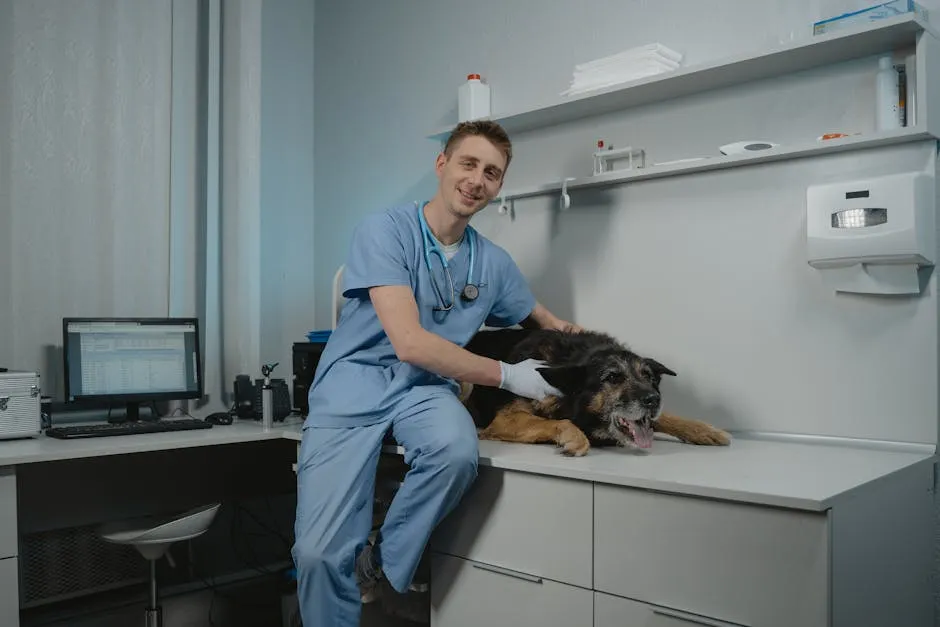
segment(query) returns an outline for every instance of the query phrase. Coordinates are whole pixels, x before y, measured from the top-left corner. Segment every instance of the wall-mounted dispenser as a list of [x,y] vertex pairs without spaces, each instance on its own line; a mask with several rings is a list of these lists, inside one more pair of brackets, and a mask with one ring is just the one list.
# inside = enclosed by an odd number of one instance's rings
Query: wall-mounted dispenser
[[872,294],[917,294],[922,290],[918,273],[920,268],[934,265],[936,248],[935,199],[934,177],[922,172],[911,172],[867,179],[811,186],[807,189],[806,223],[807,233],[807,259],[810,266],[819,270],[827,285],[837,291]]

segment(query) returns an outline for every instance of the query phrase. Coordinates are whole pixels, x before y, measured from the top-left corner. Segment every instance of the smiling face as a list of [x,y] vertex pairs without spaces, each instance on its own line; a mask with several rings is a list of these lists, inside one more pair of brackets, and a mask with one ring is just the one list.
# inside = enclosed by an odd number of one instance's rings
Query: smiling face
[[455,217],[468,220],[487,205],[500,192],[508,162],[508,155],[498,145],[482,134],[463,135],[446,148],[438,157],[436,163],[436,171],[439,181],[438,194],[442,201],[445,211]]

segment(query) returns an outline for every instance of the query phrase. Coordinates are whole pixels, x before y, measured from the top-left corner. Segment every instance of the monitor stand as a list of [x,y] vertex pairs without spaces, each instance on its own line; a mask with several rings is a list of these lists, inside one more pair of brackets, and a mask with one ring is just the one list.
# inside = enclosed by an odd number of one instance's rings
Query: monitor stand
[[140,401],[131,401],[126,403],[126,416],[111,417],[108,421],[113,424],[117,424],[127,422],[136,422],[140,420]]

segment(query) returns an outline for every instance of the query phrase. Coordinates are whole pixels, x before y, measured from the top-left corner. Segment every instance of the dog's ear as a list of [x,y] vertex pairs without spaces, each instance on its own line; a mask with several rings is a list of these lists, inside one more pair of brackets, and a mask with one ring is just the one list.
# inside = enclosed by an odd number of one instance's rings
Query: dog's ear
[[548,383],[566,394],[575,393],[583,388],[587,372],[586,366],[580,365],[573,365],[571,366],[558,366],[538,368],[538,371]]
[[650,358],[646,358],[646,362],[653,370],[657,375],[664,375],[677,376],[676,372],[659,362],[655,360]]

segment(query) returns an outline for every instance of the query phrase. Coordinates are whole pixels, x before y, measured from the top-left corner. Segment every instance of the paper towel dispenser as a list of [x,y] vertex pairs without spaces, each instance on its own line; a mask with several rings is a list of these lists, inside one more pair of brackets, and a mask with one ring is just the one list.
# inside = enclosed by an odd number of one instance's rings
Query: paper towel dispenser
[[921,290],[919,268],[934,265],[936,250],[935,204],[936,194],[933,177],[923,172],[911,172],[866,179],[810,186],[807,190],[806,222],[808,264],[820,271],[826,284],[837,291],[876,294],[918,294]]

